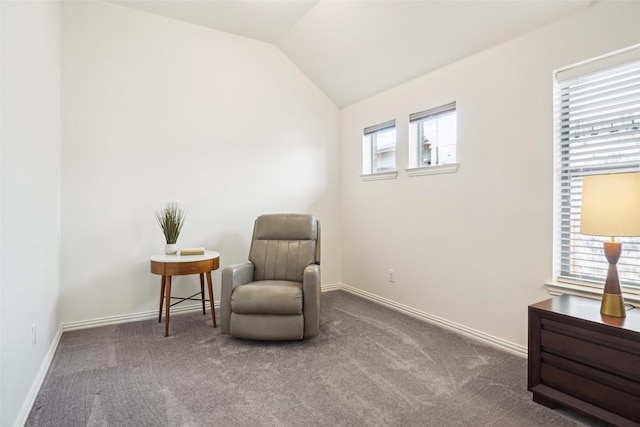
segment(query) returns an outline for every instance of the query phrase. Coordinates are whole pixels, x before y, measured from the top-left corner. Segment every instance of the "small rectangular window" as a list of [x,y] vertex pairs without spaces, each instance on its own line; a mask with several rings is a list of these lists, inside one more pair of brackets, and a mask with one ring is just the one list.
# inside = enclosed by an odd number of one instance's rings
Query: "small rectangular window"
[[410,115],[409,163],[410,167],[425,167],[452,164],[456,163],[457,128],[456,102],[439,107],[416,113]]
[[396,136],[395,119],[394,120],[370,127],[364,129],[363,144],[363,174],[371,174],[388,172],[396,170]]

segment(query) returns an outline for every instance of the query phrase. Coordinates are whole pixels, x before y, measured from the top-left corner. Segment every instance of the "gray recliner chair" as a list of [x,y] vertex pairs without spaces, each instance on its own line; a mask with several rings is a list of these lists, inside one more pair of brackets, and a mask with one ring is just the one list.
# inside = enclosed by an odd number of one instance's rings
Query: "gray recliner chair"
[[320,224],[313,215],[299,214],[271,214],[258,217],[255,222],[248,262],[223,268],[220,310],[221,332],[240,338],[262,340],[297,340],[318,335],[320,310]]

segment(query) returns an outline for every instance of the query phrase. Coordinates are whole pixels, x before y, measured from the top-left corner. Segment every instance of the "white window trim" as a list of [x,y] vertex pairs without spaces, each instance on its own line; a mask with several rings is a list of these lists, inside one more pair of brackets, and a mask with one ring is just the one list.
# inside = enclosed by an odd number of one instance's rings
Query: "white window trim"
[[[450,164],[444,164],[424,165],[421,159],[422,155],[423,145],[416,139],[416,135],[411,133],[411,128],[414,124],[419,127],[421,123],[430,120],[434,120],[452,113],[456,115],[456,134],[457,132],[457,102],[454,101],[447,104],[419,112],[411,113],[409,117],[409,128],[410,134],[409,141],[409,155],[408,162],[409,166],[405,169],[410,176],[427,175],[443,173],[453,173],[458,170],[449,170],[452,165],[458,165],[458,162]],[[449,168],[445,168],[431,172],[421,172],[427,168],[441,167],[443,166],[449,166]],[[456,135],[455,148],[457,161],[458,155],[458,139]],[[418,136],[421,136],[421,131]]]
[[[603,293],[603,284],[601,283],[582,281],[573,281],[568,279],[545,282],[546,289],[552,296],[566,294],[579,296],[594,299],[601,300]],[[630,304],[636,307],[640,307],[640,288],[621,285],[621,288],[625,304]]]
[[360,176],[363,182],[364,181],[385,180],[394,179],[397,177],[398,171],[396,170],[394,171],[390,171],[374,173],[366,174],[361,174]]
[[[377,134],[380,131],[393,128],[396,135],[393,151],[395,153],[396,159],[394,166],[397,166],[397,137],[396,118],[379,124],[367,127],[364,130],[364,136]],[[387,175],[395,173],[397,176],[397,171],[396,169],[379,172],[374,171],[375,159],[375,151],[373,146],[374,142],[372,138],[369,149],[371,154],[370,162],[371,162],[370,168],[372,170],[368,172],[363,172],[360,176],[362,177],[375,175],[376,177],[366,180],[389,179],[395,178],[395,176],[387,177]]]
[[451,164],[439,165],[408,168],[404,169],[410,177],[429,175],[441,174],[452,173],[456,173],[460,165],[459,163],[453,163]]

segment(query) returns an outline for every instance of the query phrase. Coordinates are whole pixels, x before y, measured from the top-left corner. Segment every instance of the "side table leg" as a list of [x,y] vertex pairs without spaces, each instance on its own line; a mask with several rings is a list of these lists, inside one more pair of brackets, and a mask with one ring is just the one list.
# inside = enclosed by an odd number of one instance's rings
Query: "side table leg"
[[214,297],[212,283],[211,271],[206,272],[208,288],[210,304],[213,325],[215,329],[217,326],[215,313],[214,302]]
[[164,275],[163,274],[161,281],[161,289],[159,307],[159,315],[158,322],[161,322],[162,312],[164,299],[165,297],[165,288],[166,280]]
[[166,296],[165,307],[166,311],[165,318],[165,337],[168,337],[169,328],[170,314],[170,310],[171,288],[171,276],[166,276]]
[[202,305],[203,315],[205,315],[205,300],[204,281],[204,274],[202,273],[200,273],[200,281],[201,293]]

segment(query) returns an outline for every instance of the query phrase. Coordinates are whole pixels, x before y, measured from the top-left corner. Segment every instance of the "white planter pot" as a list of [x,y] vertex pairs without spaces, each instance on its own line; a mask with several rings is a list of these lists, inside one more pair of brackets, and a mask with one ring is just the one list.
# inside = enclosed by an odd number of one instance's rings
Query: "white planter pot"
[[166,244],[165,247],[165,254],[170,255],[176,254],[178,249],[176,244]]

